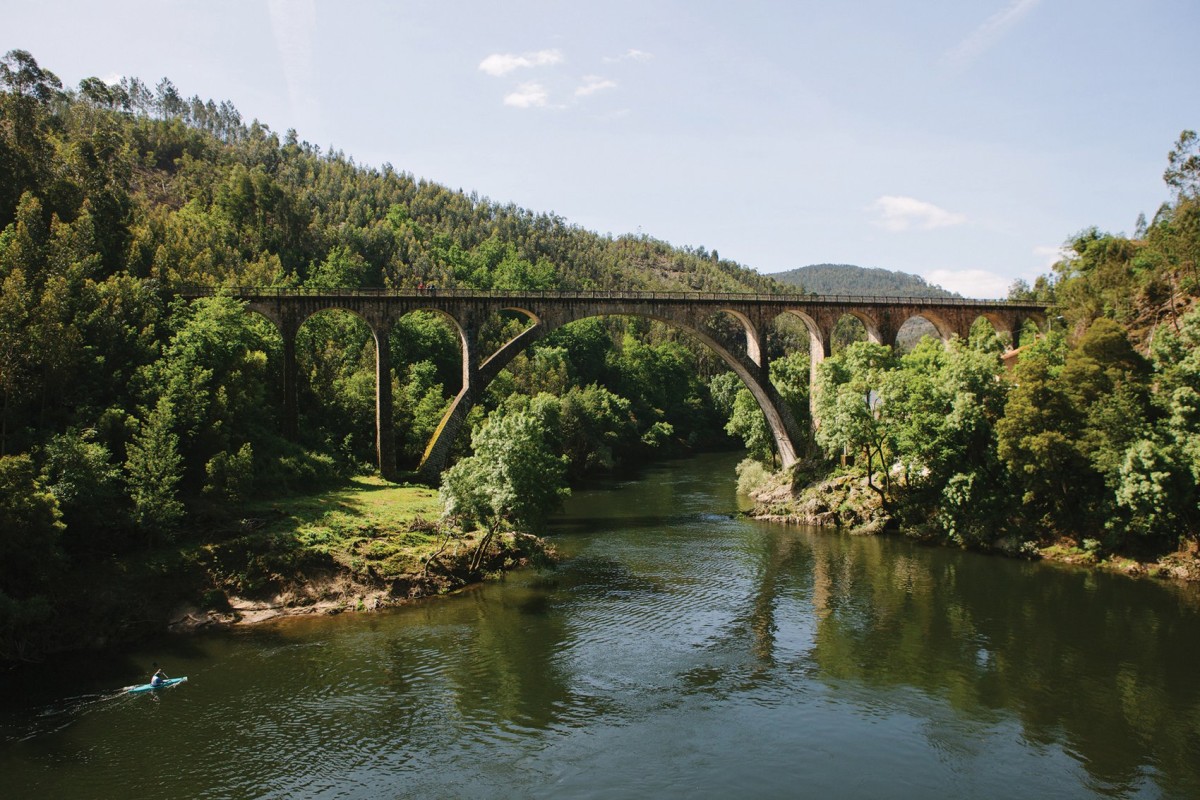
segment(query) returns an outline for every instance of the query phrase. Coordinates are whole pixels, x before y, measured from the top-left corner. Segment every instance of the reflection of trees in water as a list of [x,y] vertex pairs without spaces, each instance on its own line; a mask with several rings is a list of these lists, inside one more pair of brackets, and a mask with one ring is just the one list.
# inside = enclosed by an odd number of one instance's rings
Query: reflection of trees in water
[[1113,576],[937,550],[909,549],[905,543],[820,535],[810,538],[813,562],[813,604],[819,621],[814,659],[824,679],[855,682],[865,687],[914,687],[945,701],[966,717],[986,724],[1000,721],[999,710],[1017,715],[1030,742],[1060,746],[1078,757],[1092,776],[1115,790],[1131,789],[1158,771],[1170,778],[1165,785],[1200,792],[1200,686],[1194,677],[1200,651],[1200,616],[1186,600],[1187,590]]
[[[392,642],[390,668],[394,684],[411,698],[414,707],[440,706],[449,718],[455,717],[480,731],[518,727],[544,729],[560,721],[558,712],[570,705],[567,678],[558,660],[567,639],[563,624],[548,607],[545,594],[535,586],[522,593],[511,589],[504,593],[475,590],[464,601],[442,606],[433,620],[417,620],[413,638],[403,637]],[[536,624],[530,624],[530,616],[537,616]]]
[[753,638],[752,651],[762,670],[776,665],[776,640],[778,628],[776,617],[780,602],[780,595],[792,591],[799,577],[809,569],[808,547],[802,546],[800,537],[782,534],[771,537],[760,555],[754,593],[748,623]]

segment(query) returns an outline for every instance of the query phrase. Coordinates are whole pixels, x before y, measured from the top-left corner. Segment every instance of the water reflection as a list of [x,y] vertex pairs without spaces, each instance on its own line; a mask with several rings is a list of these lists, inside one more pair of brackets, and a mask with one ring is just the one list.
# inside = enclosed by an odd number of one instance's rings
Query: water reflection
[[1194,590],[1038,564],[1003,562],[988,557],[919,548],[895,542],[816,534],[807,538],[812,554],[813,606],[819,621],[814,655],[821,679],[836,687],[851,683],[868,690],[909,687],[944,700],[965,719],[994,725],[1010,712],[1020,721],[1023,738],[1037,746],[1060,745],[1081,762],[1098,787],[1121,796],[1160,776],[1187,796],[1200,796],[1200,690],[1194,671],[1200,651],[1200,622],[1194,611]]
[[[565,563],[556,573],[527,573],[386,614],[298,620],[214,636],[167,640],[110,659],[66,660],[20,680],[0,697],[0,796],[5,797],[567,797],[846,797],[1200,796],[1200,690],[1194,678],[1200,631],[1194,590],[916,546],[902,540],[854,538],[736,518],[730,459],[711,459],[651,470],[644,481],[577,493],[555,527]],[[103,699],[103,689],[126,685],[154,659],[191,678],[185,689],[151,702]],[[161,754],[147,770],[146,748],[151,743]]]

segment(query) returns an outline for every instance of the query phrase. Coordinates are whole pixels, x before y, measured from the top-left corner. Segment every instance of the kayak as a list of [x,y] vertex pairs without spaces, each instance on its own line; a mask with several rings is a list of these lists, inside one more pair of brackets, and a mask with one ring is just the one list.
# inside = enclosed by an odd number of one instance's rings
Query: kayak
[[150,691],[155,689],[166,688],[187,681],[187,676],[182,677],[165,679],[161,684],[156,685],[149,683],[129,687],[126,691],[129,693],[138,693]]

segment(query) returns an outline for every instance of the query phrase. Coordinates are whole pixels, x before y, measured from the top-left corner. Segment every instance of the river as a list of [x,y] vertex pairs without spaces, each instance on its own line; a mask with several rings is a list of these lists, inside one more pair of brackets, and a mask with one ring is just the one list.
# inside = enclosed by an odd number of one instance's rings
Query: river
[[[230,632],[167,638],[120,654],[64,657],[34,673],[0,677],[0,798],[318,798],[549,797],[555,798],[734,797],[893,798],[1200,797],[1200,600],[1196,588],[915,545],[900,538],[865,538],[757,522],[738,516],[731,457],[721,454],[656,466],[634,479],[576,492],[553,524],[552,538],[565,560],[557,571],[517,573],[462,593],[383,613],[292,620]],[[190,681],[150,695],[123,695],[118,687],[144,680],[154,661]]]

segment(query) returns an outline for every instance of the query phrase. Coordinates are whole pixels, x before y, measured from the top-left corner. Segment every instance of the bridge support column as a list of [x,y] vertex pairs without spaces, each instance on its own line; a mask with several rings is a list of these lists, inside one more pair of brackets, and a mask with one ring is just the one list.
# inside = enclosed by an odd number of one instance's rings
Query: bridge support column
[[371,322],[376,344],[376,444],[378,464],[381,475],[387,480],[396,480],[396,461],[390,342],[391,321],[379,319]]
[[294,442],[298,437],[298,368],[296,354],[296,340],[298,329],[294,315],[290,315],[279,326],[283,342],[283,409],[282,432],[285,438]]
[[816,332],[810,331],[810,370],[809,407],[811,426],[814,431],[819,427],[820,422],[817,410],[818,402],[818,378],[820,364],[832,355],[832,328],[828,328],[820,337]]

